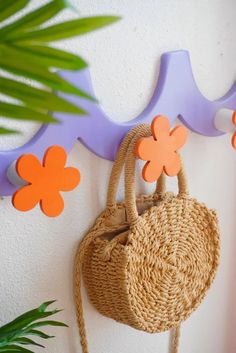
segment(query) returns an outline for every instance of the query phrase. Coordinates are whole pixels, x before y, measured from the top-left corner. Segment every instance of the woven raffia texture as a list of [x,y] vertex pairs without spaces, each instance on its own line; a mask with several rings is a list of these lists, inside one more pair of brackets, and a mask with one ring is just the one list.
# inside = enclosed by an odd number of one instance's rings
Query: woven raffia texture
[[[108,193],[107,208],[98,218],[90,231],[81,242],[76,256],[75,269],[75,293],[78,322],[80,330],[81,342],[84,353],[88,352],[84,323],[80,289],[81,266],[83,262],[83,275],[88,295],[92,303],[100,313],[137,329],[152,333],[176,328],[172,352],[177,352],[180,323],[186,319],[198,306],[204,297],[214,278],[219,261],[219,238],[218,223],[215,211],[209,209],[203,204],[192,198],[188,194],[183,170],[179,173],[178,178],[179,191],[178,195],[164,192],[165,185],[163,175],[159,182],[155,193],[147,196],[143,195],[136,199],[134,190],[135,182],[135,160],[133,152],[136,141],[141,136],[150,136],[150,129],[146,125],[142,125],[127,135],[122,144],[112,171]],[[125,161],[125,201],[121,203],[116,203],[115,199],[119,178]]]

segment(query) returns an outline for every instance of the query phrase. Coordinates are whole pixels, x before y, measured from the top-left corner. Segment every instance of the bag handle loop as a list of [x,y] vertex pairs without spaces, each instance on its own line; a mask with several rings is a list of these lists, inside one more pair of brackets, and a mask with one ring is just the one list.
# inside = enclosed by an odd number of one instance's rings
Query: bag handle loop
[[136,134],[144,129],[148,129],[149,128],[150,133],[151,133],[149,125],[145,124],[142,124],[135,127],[129,131],[122,141],[116,156],[115,161],[113,165],[110,177],[107,196],[107,208],[115,206],[116,202],[116,199],[117,191],[121,175],[123,167],[124,167],[125,161],[126,156],[129,145],[133,138]]
[[[116,197],[119,183],[123,167],[124,167],[127,153],[130,143],[135,136],[137,139],[145,134],[145,136],[150,136],[151,132],[150,125],[146,124],[140,124],[129,131],[129,132],[124,138],[117,153],[115,161],[113,165],[110,177],[107,196],[107,208],[111,208],[115,206],[117,201],[116,202]],[[158,181],[154,194],[163,194],[165,190],[165,185],[164,174],[162,174]]]

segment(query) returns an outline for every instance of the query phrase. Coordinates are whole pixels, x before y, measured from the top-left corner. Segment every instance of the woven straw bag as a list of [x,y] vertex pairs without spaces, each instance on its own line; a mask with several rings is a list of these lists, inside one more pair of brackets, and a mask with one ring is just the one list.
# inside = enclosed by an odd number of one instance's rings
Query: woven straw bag
[[[155,193],[150,195],[135,196],[135,163],[134,148],[138,138],[152,135],[149,126],[143,124],[130,131],[123,141],[117,155],[112,171],[108,188],[107,207],[97,219],[93,227],[80,243],[76,256],[75,265],[75,296],[78,322],[83,353],[88,353],[86,336],[81,297],[81,266],[87,292],[91,302],[101,314],[137,329],[152,333],[160,332],[174,328],[172,352],[177,352],[179,341],[179,326],[198,306],[204,297],[214,278],[219,261],[219,233],[216,213],[188,195],[185,176],[182,168],[178,176],[179,195],[165,192],[165,181],[163,175],[159,179]],[[120,176],[125,163],[125,202],[116,203],[116,195]]]

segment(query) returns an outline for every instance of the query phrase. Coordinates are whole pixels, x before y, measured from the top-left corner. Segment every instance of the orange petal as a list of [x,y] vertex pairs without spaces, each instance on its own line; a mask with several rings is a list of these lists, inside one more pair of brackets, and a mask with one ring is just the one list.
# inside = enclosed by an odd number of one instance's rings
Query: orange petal
[[145,137],[147,138],[142,138],[136,143],[135,152],[136,156],[141,159],[144,160],[150,160],[154,157],[152,157],[155,152],[156,143],[153,137]]
[[59,193],[60,192],[53,192],[46,194],[40,202],[40,205],[41,209],[44,213],[46,215],[50,217],[55,217],[59,215],[63,211],[64,207],[64,201],[62,197]]
[[39,201],[40,197],[38,189],[32,185],[27,185],[16,191],[13,196],[12,200],[13,206],[17,209],[21,211],[27,211],[33,209]]
[[170,137],[172,142],[174,151],[178,150],[180,148],[186,143],[188,135],[188,130],[183,126],[176,126],[170,133]]
[[57,145],[49,147],[45,153],[43,161],[43,166],[47,168],[49,167],[52,168],[63,168],[65,165],[67,159],[67,155],[65,149],[60,146],[55,146]]
[[234,111],[232,115],[232,122],[235,126],[236,124],[236,111]]
[[236,149],[236,132],[234,132],[232,136],[231,143],[233,148]]
[[177,153],[173,152],[168,155],[168,157],[165,162],[164,169],[165,173],[169,176],[176,176],[179,172],[181,167],[181,163],[180,158]]
[[80,180],[80,174],[79,170],[73,167],[68,167],[64,169],[60,177],[61,178],[60,183],[60,190],[63,191],[68,191],[72,190],[79,184]]
[[158,137],[164,137],[169,136],[170,124],[169,119],[166,117],[161,115],[157,115],[153,120],[151,126],[152,135],[156,138],[154,139],[158,139]]
[[35,156],[31,154],[27,154],[20,156],[16,163],[16,170],[19,176],[23,179],[31,183],[41,175],[43,169],[38,158]]
[[143,179],[148,182],[153,182],[157,180],[160,176],[163,170],[163,165],[160,163],[149,161],[151,162],[147,162],[143,168],[142,173]]

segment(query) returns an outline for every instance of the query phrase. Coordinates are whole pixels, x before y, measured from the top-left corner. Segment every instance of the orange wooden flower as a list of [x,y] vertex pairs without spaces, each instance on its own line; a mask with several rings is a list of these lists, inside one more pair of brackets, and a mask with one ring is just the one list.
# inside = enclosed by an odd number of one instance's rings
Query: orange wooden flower
[[231,143],[233,148],[236,149],[236,132],[234,132],[231,139]]
[[37,157],[31,154],[22,155],[17,161],[16,166],[17,172],[22,179],[28,182],[28,184],[15,192],[13,196],[12,202],[15,208],[21,211],[27,211],[33,209],[39,201],[41,209],[47,216],[52,217],[58,216],[63,211],[64,203],[62,196],[60,195],[60,191],[69,191],[75,188],[80,183],[80,172],[76,168],[70,167],[65,168],[67,156],[65,150],[59,146],[51,146],[45,153],[43,160],[43,166]]
[[157,180],[161,174],[163,170],[167,175],[172,176],[177,175],[181,167],[180,156],[175,152],[184,145],[187,139],[187,129],[182,126],[177,126],[170,131],[170,124],[168,118],[160,115],[154,118],[151,125],[152,137],[141,138],[136,145],[136,154],[140,159],[148,161],[143,168],[142,175],[145,181],[152,182]]
[[[234,132],[232,136],[231,142],[232,144],[232,146],[235,150],[236,148],[236,132]],[[236,111],[234,111],[232,115],[232,122],[235,126],[236,124]]]

